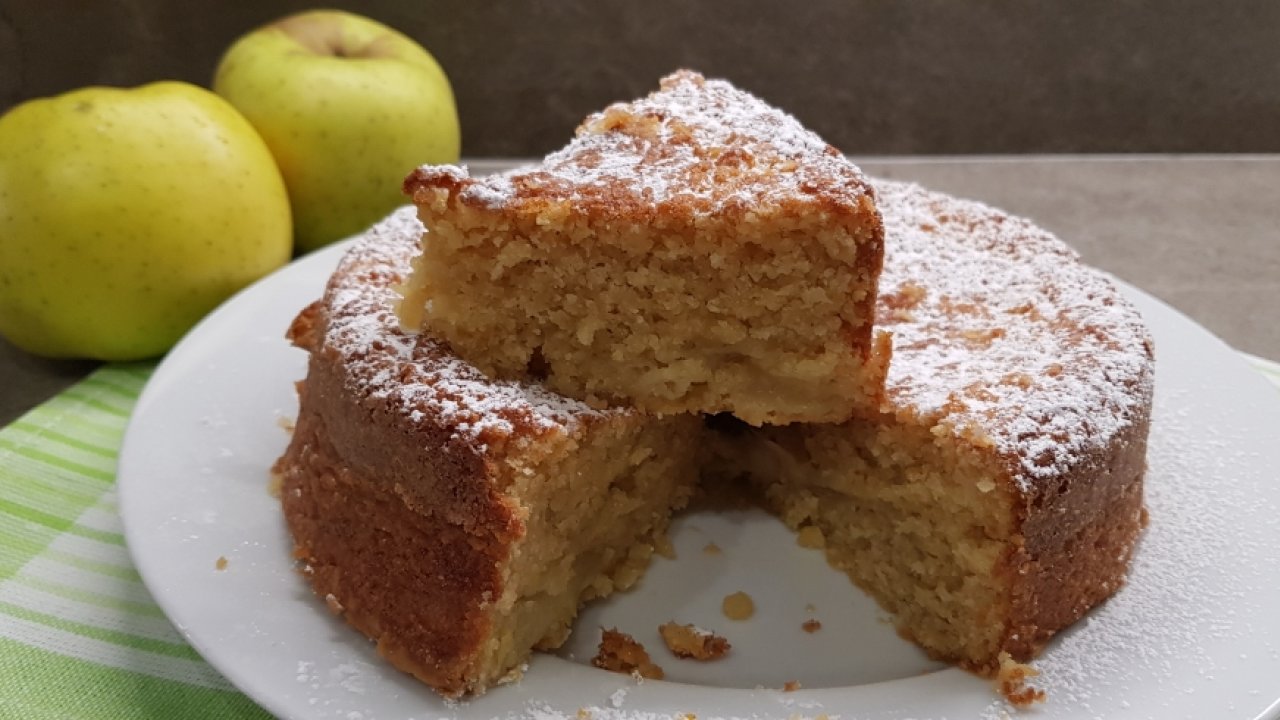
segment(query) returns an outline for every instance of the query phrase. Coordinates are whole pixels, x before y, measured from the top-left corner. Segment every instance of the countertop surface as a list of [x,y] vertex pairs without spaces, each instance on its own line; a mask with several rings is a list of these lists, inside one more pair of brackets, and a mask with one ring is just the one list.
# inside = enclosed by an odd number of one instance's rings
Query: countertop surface
[[[1255,156],[1033,156],[931,158],[860,158],[858,163],[873,176],[914,181],[959,196],[980,200],[1035,220],[1077,248],[1086,261],[1164,300],[1240,350],[1277,360],[1280,354],[1280,155]],[[84,376],[95,363],[37,359],[0,340],[0,426]],[[506,167],[509,162],[487,160],[471,162],[474,172]]]

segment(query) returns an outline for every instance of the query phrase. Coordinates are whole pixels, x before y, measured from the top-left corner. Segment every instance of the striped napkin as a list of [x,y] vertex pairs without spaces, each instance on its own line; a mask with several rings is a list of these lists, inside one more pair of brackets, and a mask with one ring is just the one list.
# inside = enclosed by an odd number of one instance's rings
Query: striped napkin
[[140,718],[267,718],[271,717],[219,675],[182,639],[150,597],[129,559],[116,506],[115,463],[129,414],[153,365],[109,365],[0,430],[0,719],[49,720]]
[[[130,410],[153,369],[152,365],[112,365],[104,368],[0,430],[0,718],[51,720],[138,718],[266,718],[268,714],[231,686],[189,647],[152,601],[129,560],[117,511],[114,485],[116,457]],[[1247,361],[1280,387],[1280,364],[1245,355]]]

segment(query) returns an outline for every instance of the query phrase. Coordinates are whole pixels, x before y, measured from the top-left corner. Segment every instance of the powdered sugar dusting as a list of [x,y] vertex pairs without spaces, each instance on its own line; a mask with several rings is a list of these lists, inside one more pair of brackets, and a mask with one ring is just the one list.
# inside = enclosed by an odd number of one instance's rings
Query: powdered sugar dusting
[[410,272],[410,262],[423,231],[413,208],[406,206],[379,223],[348,251],[330,282],[325,297],[328,321],[321,342],[324,349],[340,353],[346,361],[347,386],[356,396],[388,403],[412,426],[428,424],[453,428],[454,440],[481,450],[521,432],[541,433],[570,430],[579,422],[604,415],[585,404],[549,392],[535,384],[493,380],[452,354],[443,344],[426,334],[410,334],[401,329],[394,308],[399,299],[396,289]]
[[975,202],[956,199],[906,183],[876,181],[886,232],[886,259],[881,281],[877,323],[895,334],[887,390],[892,403],[913,410],[956,433],[987,443],[1016,461],[1015,475],[1027,490],[1039,479],[1057,478],[1095,449],[1108,447],[1120,432],[1144,416],[1151,397],[1153,372],[1151,340],[1139,314],[1102,274],[1082,264],[1074,251],[1052,235],[1030,223]]
[[634,102],[616,104],[586,118],[572,142],[537,165],[477,179],[466,179],[456,167],[422,167],[418,175],[429,182],[459,186],[461,200],[492,208],[561,202],[570,210],[608,216],[614,213],[682,215],[731,217],[749,212],[761,214],[786,206],[858,208],[870,191],[858,168],[793,117],[722,80],[707,80],[694,72],[680,71],[662,79],[660,90]]

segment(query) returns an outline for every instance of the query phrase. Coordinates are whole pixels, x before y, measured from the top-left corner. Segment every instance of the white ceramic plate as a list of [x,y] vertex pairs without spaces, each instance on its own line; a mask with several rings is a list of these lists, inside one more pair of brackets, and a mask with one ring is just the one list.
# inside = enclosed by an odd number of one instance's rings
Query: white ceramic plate
[[[368,641],[327,612],[294,570],[278,503],[267,491],[268,469],[287,444],[284,424],[297,410],[292,382],[304,376],[304,353],[288,346],[282,334],[295,313],[318,295],[344,247],[337,246],[303,259],[242,293],[205,320],[164,360],[138,402],[120,459],[119,489],[128,545],[146,584],[175,625],[207,660],[256,701],[280,717],[356,719],[570,717],[589,707],[595,718],[695,713],[698,718],[812,716],[826,712],[848,718],[996,718],[1007,710],[986,681],[931,662],[895,635],[870,601],[771,518],[755,513],[686,516],[673,529],[677,560],[658,559],[638,589],[587,609],[562,654],[536,656],[522,681],[463,704],[445,704],[431,691],[381,662]],[[1127,289],[1153,329],[1159,359],[1147,489],[1151,518],[1128,587],[1058,639],[1038,663],[1050,700],[1033,714],[1035,718],[1273,718],[1280,705],[1280,395],[1221,342],[1172,309],[1137,290]],[[642,683],[588,666],[601,625],[635,633],[667,671],[669,681]],[[662,648],[655,626],[672,618],[719,630],[734,644],[728,660],[706,664],[675,660]],[[745,589],[758,604],[754,619],[733,623],[719,613],[722,596]],[[802,632],[801,623],[812,616],[823,623],[819,633]],[[805,689],[787,694],[776,689],[793,679]],[[710,541],[724,550],[720,556],[702,552]],[[214,570],[218,557],[229,559],[225,571]]]

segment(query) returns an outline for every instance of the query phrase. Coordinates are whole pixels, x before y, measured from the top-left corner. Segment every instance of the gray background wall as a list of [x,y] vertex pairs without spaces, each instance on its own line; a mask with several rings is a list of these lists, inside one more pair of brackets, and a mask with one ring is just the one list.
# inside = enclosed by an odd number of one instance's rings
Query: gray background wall
[[[610,101],[643,93],[661,75],[682,65],[727,78],[786,108],[842,149],[854,154],[1080,152],[1280,152],[1280,3],[1264,0],[1064,1],[866,0],[592,2],[468,2],[464,0],[378,0],[332,3],[387,22],[422,42],[442,63],[456,87],[467,155],[538,155],[560,145],[584,114]],[[88,84],[135,85],[165,77],[207,84],[221,52],[235,37],[255,26],[314,3],[289,1],[187,3],[168,0],[0,0],[0,110],[25,99]]]

